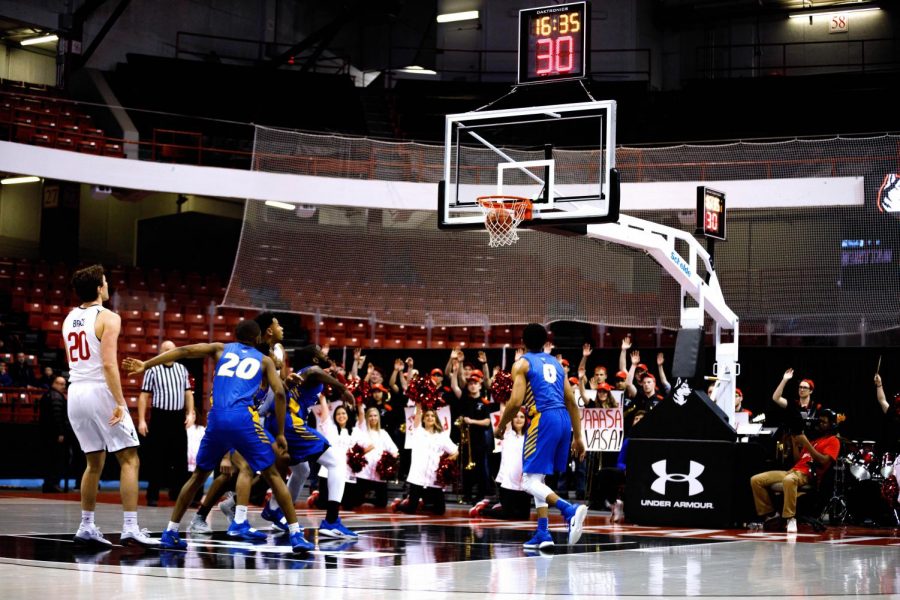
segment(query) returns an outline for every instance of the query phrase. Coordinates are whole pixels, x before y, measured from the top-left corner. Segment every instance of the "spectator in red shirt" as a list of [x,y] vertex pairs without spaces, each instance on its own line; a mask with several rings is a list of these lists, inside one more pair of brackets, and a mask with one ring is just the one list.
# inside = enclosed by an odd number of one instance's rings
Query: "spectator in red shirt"
[[793,437],[793,449],[796,462],[790,471],[770,471],[757,474],[751,478],[751,486],[757,513],[761,519],[769,519],[777,517],[768,488],[779,481],[783,484],[783,494],[784,498],[782,515],[787,521],[787,533],[795,533],[798,529],[795,517],[798,493],[798,488],[811,482],[813,466],[815,475],[820,480],[825,471],[834,464],[840,449],[840,443],[835,434],[837,426],[837,415],[829,409],[819,411],[817,433],[818,437],[811,443],[804,433]]

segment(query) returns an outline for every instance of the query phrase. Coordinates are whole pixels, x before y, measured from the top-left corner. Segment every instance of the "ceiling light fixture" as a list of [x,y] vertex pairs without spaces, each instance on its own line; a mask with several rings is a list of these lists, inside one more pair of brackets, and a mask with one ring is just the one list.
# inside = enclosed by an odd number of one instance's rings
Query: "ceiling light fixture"
[[50,42],[54,42],[58,40],[58,36],[54,34],[44,36],[26,39],[21,41],[20,44],[22,46],[26,46],[44,43]]
[[265,201],[265,205],[270,207],[282,209],[287,210],[295,210],[295,205],[293,204],[282,202],[268,200],[270,201]]
[[8,185],[28,183],[37,182],[41,181],[40,177],[34,176],[18,176],[16,177],[11,177],[0,179],[0,184],[4,185]]
[[831,6],[812,12],[808,11],[797,13],[792,13],[787,16],[790,18],[808,18],[818,16],[825,16],[833,14],[854,13],[873,12],[882,10],[877,6],[865,6],[856,8],[852,7],[838,6]]
[[467,11],[452,13],[439,14],[436,19],[438,23],[444,23],[462,21],[479,19],[479,10],[473,10],[471,11]]

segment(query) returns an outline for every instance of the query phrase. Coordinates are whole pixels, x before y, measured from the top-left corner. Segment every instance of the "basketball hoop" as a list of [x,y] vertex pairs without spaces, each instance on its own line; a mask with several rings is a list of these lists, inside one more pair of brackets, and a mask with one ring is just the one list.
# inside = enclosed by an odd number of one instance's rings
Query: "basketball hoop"
[[524,220],[532,219],[532,201],[524,197],[501,195],[477,197],[477,201],[485,217],[485,226],[489,234],[489,247],[497,247],[511,245],[518,241],[517,227]]

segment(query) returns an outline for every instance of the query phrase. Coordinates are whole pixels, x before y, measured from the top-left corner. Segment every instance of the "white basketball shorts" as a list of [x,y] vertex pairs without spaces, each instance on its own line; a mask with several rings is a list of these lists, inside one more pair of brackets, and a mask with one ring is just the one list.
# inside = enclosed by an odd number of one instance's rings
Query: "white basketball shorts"
[[70,385],[68,392],[68,415],[70,423],[83,451],[87,453],[105,450],[113,454],[126,448],[139,446],[138,436],[132,419],[127,410],[123,419],[113,427],[108,424],[117,403],[105,383],[93,382],[75,382]]

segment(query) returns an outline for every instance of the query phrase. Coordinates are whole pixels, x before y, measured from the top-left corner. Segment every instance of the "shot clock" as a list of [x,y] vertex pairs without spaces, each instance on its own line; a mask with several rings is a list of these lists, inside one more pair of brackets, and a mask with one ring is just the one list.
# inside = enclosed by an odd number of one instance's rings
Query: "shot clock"
[[525,84],[582,78],[588,75],[590,49],[589,45],[590,15],[587,1],[519,10],[519,59],[518,84]]
[[697,233],[703,233],[706,237],[725,241],[726,237],[726,202],[724,193],[704,186],[697,186]]

